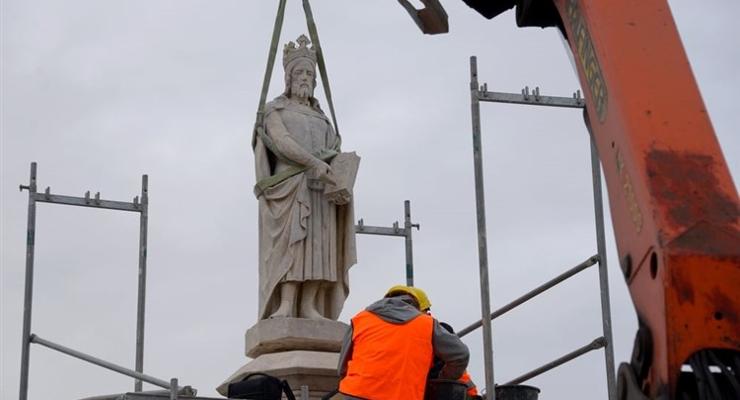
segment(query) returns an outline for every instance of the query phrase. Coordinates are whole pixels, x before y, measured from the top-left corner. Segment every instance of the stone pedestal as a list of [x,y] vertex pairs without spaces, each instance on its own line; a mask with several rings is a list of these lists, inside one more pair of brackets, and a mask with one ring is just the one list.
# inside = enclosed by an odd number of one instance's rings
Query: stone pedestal
[[345,323],[329,320],[316,320],[297,318],[274,318],[260,321],[245,333],[245,354],[253,359],[234,373],[216,389],[225,396],[229,384],[241,380],[251,373],[262,372],[288,381],[298,399],[300,395],[300,386],[307,385],[310,391],[310,399],[317,399],[338,387],[337,367],[342,340],[348,328]]

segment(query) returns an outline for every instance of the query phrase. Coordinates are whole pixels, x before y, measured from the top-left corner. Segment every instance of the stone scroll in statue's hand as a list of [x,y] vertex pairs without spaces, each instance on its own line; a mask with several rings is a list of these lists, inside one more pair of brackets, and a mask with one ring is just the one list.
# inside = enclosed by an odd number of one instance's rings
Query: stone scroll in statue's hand
[[339,205],[344,205],[349,203],[352,198],[353,188],[359,165],[360,157],[353,151],[348,153],[341,153],[334,157],[330,164],[333,179],[335,180],[335,184],[327,184],[324,192],[330,202]]

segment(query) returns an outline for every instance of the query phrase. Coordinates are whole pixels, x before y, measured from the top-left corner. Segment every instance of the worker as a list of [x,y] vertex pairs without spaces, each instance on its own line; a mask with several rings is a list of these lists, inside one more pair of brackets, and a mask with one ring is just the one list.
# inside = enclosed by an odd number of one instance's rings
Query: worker
[[[458,381],[466,386],[467,390],[468,399],[480,399],[476,386],[467,370],[466,370],[458,380]],[[416,292],[416,297],[419,301],[421,311],[426,314],[431,316],[431,303],[426,293],[422,289],[415,287],[411,288]],[[441,379],[440,372],[445,363],[442,360],[435,357],[433,363],[432,367],[428,375],[428,379]],[[439,325],[451,334],[455,334],[454,330],[451,325],[444,322],[439,322]]]
[[372,304],[352,318],[350,327],[343,342],[338,368],[340,376],[339,393],[347,399],[398,400],[423,400],[428,372],[435,357],[445,363],[439,374],[440,378],[456,380],[462,376],[469,359],[469,352],[466,345],[455,335],[448,332],[431,316],[421,312],[420,302],[424,300],[414,288],[398,285],[390,288],[384,298]]

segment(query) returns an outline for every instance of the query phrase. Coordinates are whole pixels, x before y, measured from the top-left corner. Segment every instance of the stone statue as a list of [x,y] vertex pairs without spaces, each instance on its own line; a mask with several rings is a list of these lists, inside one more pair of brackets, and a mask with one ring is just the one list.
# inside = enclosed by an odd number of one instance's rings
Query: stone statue
[[256,165],[257,183],[255,190],[259,203],[259,319],[290,317],[337,320],[348,293],[348,270],[356,261],[353,206],[351,195],[327,195],[329,188],[335,186],[339,172],[332,169],[333,159],[339,159],[341,139],[313,96],[316,85],[316,51],[305,36],[301,35],[295,43],[291,42],[284,46],[285,92],[265,105],[262,125],[257,127],[253,143]]

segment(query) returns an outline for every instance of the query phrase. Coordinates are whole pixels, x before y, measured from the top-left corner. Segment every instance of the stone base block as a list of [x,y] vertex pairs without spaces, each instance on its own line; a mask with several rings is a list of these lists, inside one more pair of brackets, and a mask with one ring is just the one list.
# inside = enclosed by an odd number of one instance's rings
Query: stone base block
[[337,388],[339,380],[337,369],[339,357],[338,352],[330,352],[295,350],[261,355],[239,369],[216,389],[220,393],[226,397],[229,383],[240,381],[250,373],[259,372],[265,373],[288,381],[296,397],[300,399],[300,388],[304,385],[308,386],[311,400],[318,399]]
[[342,340],[349,327],[344,323],[332,320],[319,320],[299,318],[276,318],[260,320],[245,333],[245,354],[251,358],[256,358],[264,354],[295,350],[302,350],[332,352],[340,352]]

